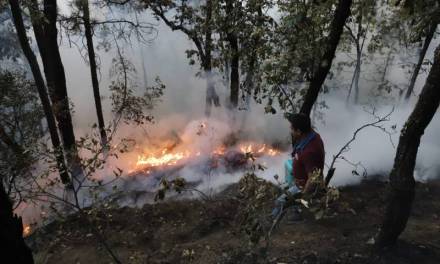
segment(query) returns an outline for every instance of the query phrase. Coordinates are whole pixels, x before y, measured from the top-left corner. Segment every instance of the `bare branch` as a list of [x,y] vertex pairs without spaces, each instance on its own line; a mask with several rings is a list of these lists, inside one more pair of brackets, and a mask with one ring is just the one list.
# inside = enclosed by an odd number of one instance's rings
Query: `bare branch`
[[[366,112],[372,114],[375,119],[375,121],[363,125],[357,129],[355,131],[351,139],[338,151],[336,155],[334,155],[328,172],[325,179],[325,184],[327,187],[332,178],[334,174],[335,169],[334,166],[336,161],[341,155],[349,150],[349,147],[352,142],[355,141],[357,134],[364,129],[368,127],[373,127],[381,129],[383,131],[389,135],[389,136],[391,140],[391,133],[381,126],[379,124],[389,121],[389,118],[394,111],[394,106],[389,113],[382,117],[377,115],[376,113],[376,109],[373,107],[371,112],[369,112],[365,109],[364,109]],[[393,145],[394,146],[393,142],[391,141]]]

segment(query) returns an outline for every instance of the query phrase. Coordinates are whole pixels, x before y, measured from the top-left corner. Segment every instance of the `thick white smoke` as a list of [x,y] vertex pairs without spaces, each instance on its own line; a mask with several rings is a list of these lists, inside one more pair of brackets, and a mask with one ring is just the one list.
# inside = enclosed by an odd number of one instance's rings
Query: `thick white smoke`
[[[185,146],[206,152],[217,145],[230,133],[240,131],[239,135],[244,138],[271,144],[276,142],[285,147],[284,153],[276,157],[264,157],[256,161],[268,167],[264,172],[256,172],[263,178],[274,181],[273,175],[284,176],[283,162],[290,156],[289,127],[280,110],[276,115],[265,114],[263,106],[252,103],[250,111],[239,111],[234,117],[224,107],[228,97],[228,87],[224,83],[220,74],[214,76],[223,107],[214,109],[211,118],[207,120],[204,117],[206,81],[195,76],[199,69],[197,65],[189,66],[185,51],[193,45],[182,32],[172,32],[165,24],[159,23],[157,29],[159,33],[156,39],[148,45],[138,45],[135,39],[131,45],[124,45],[125,52],[137,66],[140,88],[143,84],[141,60],[144,61],[148,84],[153,84],[154,76],[159,76],[167,88],[161,102],[152,110],[156,119],[155,123],[143,126],[133,126],[123,125],[118,131],[118,138],[133,138],[142,145],[159,145],[177,134]],[[326,152],[326,165],[330,164],[333,156],[352,136],[355,130],[366,123],[374,121],[372,115],[364,111],[364,106],[351,106],[347,108],[345,103],[346,91],[334,91],[319,97],[330,107],[322,110],[323,120],[316,120],[314,126],[324,141]],[[96,122],[96,117],[89,69],[79,54],[75,46],[69,47],[64,41],[61,50],[66,73],[69,96],[74,106],[74,124],[77,136],[88,133],[92,124]],[[342,155],[353,163],[360,162],[370,176],[379,175],[385,180],[392,167],[396,149],[391,144],[389,136],[379,129],[370,127],[360,132],[348,151]],[[423,136],[419,150],[415,174],[417,180],[425,181],[439,176],[440,166],[437,159],[440,155],[440,143],[437,132],[440,128],[440,121],[437,114]],[[166,171],[172,176],[180,176],[196,184],[197,188],[207,193],[218,191],[230,183],[237,182],[244,172],[220,170],[216,173],[209,174],[199,167],[190,164],[177,171]],[[137,175],[122,177],[125,179],[117,183],[126,196],[120,203],[133,206],[139,206],[154,199],[152,194],[157,188],[158,178]],[[114,51],[107,52],[99,51],[101,66],[101,91],[106,122],[111,121],[110,104],[108,86],[111,80],[109,70]],[[393,134],[391,139],[397,147],[400,129],[415,105],[415,96],[409,104],[396,106],[388,122],[382,124],[389,130],[395,124],[397,133]],[[113,169],[117,167],[123,168],[125,174],[133,173],[138,153],[132,152],[123,155],[117,160],[109,160],[108,166],[95,176],[110,180]],[[336,164],[336,172],[331,184],[339,186],[359,183],[363,177],[352,174],[353,166],[340,159]],[[389,73],[387,78],[398,84],[406,84],[408,77],[395,67]],[[363,79],[361,87],[361,96],[367,95],[376,87]],[[210,130],[207,137],[196,135],[200,122],[206,122]],[[393,106],[375,104],[377,115],[383,115],[389,112]],[[417,81],[415,92],[419,93],[427,75],[422,73]],[[432,50],[439,43],[435,40],[426,57],[432,59]],[[140,18],[156,23],[149,14]],[[362,174],[362,168],[358,167],[357,173]],[[352,76],[347,73],[347,80]]]

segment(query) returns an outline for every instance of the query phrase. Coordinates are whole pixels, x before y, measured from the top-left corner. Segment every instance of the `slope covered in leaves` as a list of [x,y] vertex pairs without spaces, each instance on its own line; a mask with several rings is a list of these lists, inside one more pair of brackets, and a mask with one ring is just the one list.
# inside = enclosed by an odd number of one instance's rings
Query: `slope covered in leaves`
[[[104,234],[107,242],[123,263],[440,263],[440,182],[420,183],[417,187],[417,192],[413,213],[397,247],[381,254],[372,254],[371,238],[377,233],[384,207],[386,183],[375,181],[366,181],[359,185],[341,188],[339,200],[332,205],[330,216],[316,220],[313,214],[304,209],[303,214],[305,220],[299,223],[289,224],[284,218],[271,236],[269,249],[263,237],[258,244],[251,244],[252,226],[243,213],[249,212],[247,202],[250,196],[243,196],[243,186],[238,184],[232,185],[210,201],[191,200],[167,201],[137,209],[133,208],[114,208],[90,209],[95,224]],[[94,237],[88,224],[74,215],[62,221],[58,221],[35,232],[28,240],[32,246],[38,263],[111,263],[111,259]],[[265,214],[270,211],[272,202],[259,202],[260,216],[266,219]],[[263,182],[262,193],[267,197],[273,195],[270,184]]]

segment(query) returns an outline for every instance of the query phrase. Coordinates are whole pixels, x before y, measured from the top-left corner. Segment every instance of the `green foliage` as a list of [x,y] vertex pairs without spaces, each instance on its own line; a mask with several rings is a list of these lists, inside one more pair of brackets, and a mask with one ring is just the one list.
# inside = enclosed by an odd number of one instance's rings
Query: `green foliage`
[[146,87],[145,88],[143,95],[137,96],[136,91],[140,89],[136,81],[136,70],[133,64],[123,56],[121,52],[119,54],[119,58],[114,58],[112,62],[113,64],[109,74],[114,78],[109,87],[112,93],[111,97],[112,103],[112,111],[123,118],[124,122],[133,122],[137,124],[142,124],[153,121],[153,116],[144,112],[147,110],[151,110],[157,102],[159,102],[165,88],[165,86],[157,76],[155,80],[156,84],[154,86]]
[[6,59],[10,60],[14,62],[18,62],[18,60],[22,55],[22,53],[18,39],[15,33],[9,10],[4,7],[5,6],[0,6],[0,61]]
[[[0,178],[7,183],[8,188],[11,180],[18,176],[24,177],[29,169],[28,165],[34,162],[39,143],[45,132],[42,123],[43,115],[36,88],[33,83],[27,79],[23,73],[5,71],[0,73],[0,128],[4,131],[5,135],[1,137],[0,144]],[[10,142],[5,138],[9,138]]]

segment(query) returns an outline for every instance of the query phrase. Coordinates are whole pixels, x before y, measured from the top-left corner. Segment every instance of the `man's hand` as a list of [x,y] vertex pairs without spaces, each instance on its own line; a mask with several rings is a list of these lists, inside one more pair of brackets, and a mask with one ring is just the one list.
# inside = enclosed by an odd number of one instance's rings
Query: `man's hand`
[[275,207],[272,211],[272,217],[275,218],[282,212],[282,210],[285,206],[289,198],[293,198],[299,194],[301,194],[301,190],[295,185],[293,185],[286,190],[286,192],[279,196],[275,201]]

